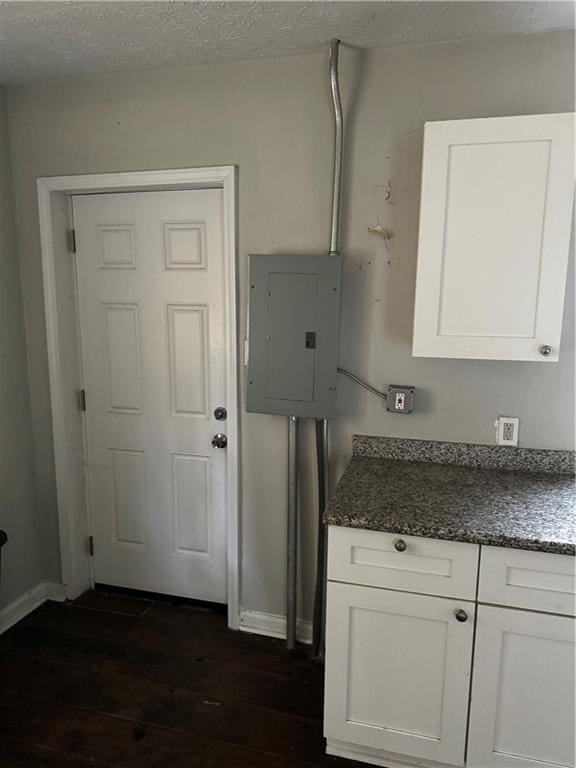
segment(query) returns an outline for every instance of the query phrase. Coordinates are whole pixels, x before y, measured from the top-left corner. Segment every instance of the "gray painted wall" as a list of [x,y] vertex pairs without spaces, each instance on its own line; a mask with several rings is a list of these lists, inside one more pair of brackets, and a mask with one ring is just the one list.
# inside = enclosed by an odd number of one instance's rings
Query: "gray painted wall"
[[[334,475],[339,473],[349,457],[353,432],[493,443],[493,421],[500,413],[519,417],[522,446],[571,449],[574,439],[574,292],[569,292],[560,364],[515,363],[413,359],[410,354],[423,123],[428,120],[573,111],[574,45],[571,33],[550,33],[478,42],[402,48],[369,53],[343,52],[341,68],[347,118],[348,147],[343,222],[344,271],[341,362],[380,386],[393,382],[418,386],[417,412],[409,417],[388,415],[380,402],[343,379],[339,392],[340,416],[333,430]],[[40,494],[55,537],[56,515],[35,180],[37,176],[234,163],[239,166],[239,228],[240,320],[244,336],[246,311],[247,253],[275,251],[326,252],[329,235],[331,120],[325,76],[326,56],[312,56],[217,65],[172,71],[122,74],[12,90],[10,96],[16,193]],[[243,466],[243,606],[254,610],[283,613],[286,427],[284,418],[242,413]],[[302,486],[304,615],[309,616],[314,557],[312,496],[315,485],[310,423],[302,430]],[[378,222],[395,232],[388,246],[366,228]],[[50,573],[58,568],[54,545]]]
[[43,523],[36,498],[34,468],[34,457],[21,290],[13,200],[10,160],[10,150],[5,91],[0,87],[0,528],[7,531],[9,540],[2,553],[2,567],[0,597],[1,609],[44,579],[45,559],[43,540]]

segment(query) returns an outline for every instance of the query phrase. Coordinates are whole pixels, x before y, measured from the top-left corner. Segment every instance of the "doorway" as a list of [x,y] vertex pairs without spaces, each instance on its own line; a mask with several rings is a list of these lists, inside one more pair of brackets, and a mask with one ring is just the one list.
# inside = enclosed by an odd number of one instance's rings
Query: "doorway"
[[[38,179],[38,183],[63,577],[68,596],[73,598],[96,582],[229,604],[229,627],[238,627],[239,518],[238,415],[235,226],[235,168],[221,167]],[[62,264],[63,223],[74,220],[76,251],[67,273]],[[85,390],[85,413],[70,412],[70,388]],[[72,303],[63,300],[71,283],[78,286]],[[79,435],[82,441],[82,461],[77,460]],[[88,554],[92,536],[95,557]],[[70,352],[74,335],[75,360]]]

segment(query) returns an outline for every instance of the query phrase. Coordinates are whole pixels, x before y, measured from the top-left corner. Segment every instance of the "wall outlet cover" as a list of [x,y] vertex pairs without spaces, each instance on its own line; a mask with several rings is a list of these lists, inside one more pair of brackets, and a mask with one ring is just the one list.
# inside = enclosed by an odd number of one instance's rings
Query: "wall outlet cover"
[[495,423],[496,433],[496,440],[498,445],[516,446],[518,445],[519,423],[519,418],[504,416],[500,416]]

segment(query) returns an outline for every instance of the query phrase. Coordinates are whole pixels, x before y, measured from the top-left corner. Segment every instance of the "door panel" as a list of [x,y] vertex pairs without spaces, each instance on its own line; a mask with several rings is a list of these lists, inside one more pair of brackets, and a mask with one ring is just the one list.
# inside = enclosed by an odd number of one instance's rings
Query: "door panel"
[[[329,582],[327,614],[325,718],[325,735],[329,739],[356,744],[408,756],[463,766],[471,665],[474,610],[473,603],[338,583]],[[455,620],[454,612],[463,607],[468,614],[468,621],[461,623]]]
[[226,427],[213,419],[213,410],[226,404],[224,263],[222,239],[222,203],[220,190],[85,195],[73,197],[77,246],[77,265],[83,368],[87,404],[86,425],[88,483],[95,549],[94,566],[96,582],[222,602],[226,602],[226,451],[211,447],[212,435]]
[[575,761],[575,621],[571,618],[483,605],[479,607],[471,709],[468,764],[472,768],[573,768]]

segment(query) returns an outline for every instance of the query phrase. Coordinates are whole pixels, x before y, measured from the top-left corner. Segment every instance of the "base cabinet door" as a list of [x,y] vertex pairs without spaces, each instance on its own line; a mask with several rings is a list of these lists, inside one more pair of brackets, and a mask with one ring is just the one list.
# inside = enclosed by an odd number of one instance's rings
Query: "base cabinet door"
[[345,584],[329,582],[328,589],[326,657],[325,734],[328,740],[339,741],[409,757],[461,766],[464,762],[475,606],[468,602]]
[[471,768],[571,768],[575,765],[575,622],[572,618],[480,605],[478,611],[467,766]]

